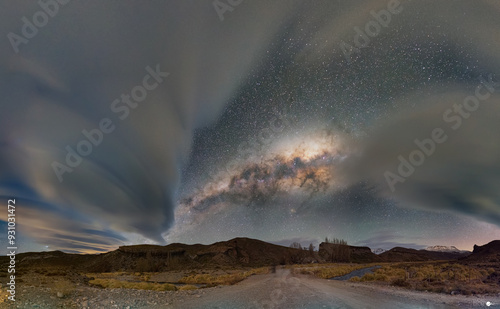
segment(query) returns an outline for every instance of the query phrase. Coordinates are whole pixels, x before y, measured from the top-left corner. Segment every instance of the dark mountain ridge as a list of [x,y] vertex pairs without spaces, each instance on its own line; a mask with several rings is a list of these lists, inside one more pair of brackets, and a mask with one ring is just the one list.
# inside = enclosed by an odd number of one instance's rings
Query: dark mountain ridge
[[[43,252],[34,252],[18,254],[16,258],[19,269],[64,267],[68,267],[75,271],[98,272],[125,271],[153,272],[183,269],[229,267],[256,267],[278,265],[335,262],[360,263],[405,262],[442,260],[454,260],[467,262],[478,261],[500,261],[500,240],[495,241],[483,246],[474,246],[474,253],[427,251],[397,247],[378,255],[374,254],[369,247],[362,247],[321,243],[318,251],[311,252],[306,250],[281,246],[250,238],[235,238],[230,240],[218,242],[210,245],[173,243],[165,246],[151,245],[140,245],[122,246],[113,251],[100,254],[70,254],[59,251]],[[9,257],[4,256],[0,258],[0,262],[3,266],[9,262]]]
[[473,251],[470,255],[463,259],[463,262],[470,263],[468,262],[483,263],[500,263],[500,240],[495,240],[481,246],[474,245]]
[[444,260],[457,260],[465,257],[471,254],[470,252],[445,252],[437,251],[419,250],[400,247],[396,247],[391,249],[380,254],[379,256],[383,261],[388,262],[412,262],[421,261]]

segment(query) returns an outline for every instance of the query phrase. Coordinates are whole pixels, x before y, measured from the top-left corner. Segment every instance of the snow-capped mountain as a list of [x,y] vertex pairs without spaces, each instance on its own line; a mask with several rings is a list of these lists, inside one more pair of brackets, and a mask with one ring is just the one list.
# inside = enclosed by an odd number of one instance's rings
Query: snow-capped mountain
[[374,249],[371,251],[375,254],[377,254],[377,255],[382,253],[386,251],[387,250],[380,248],[376,248],[378,249]]
[[434,246],[430,246],[425,249],[425,250],[429,251],[442,252],[454,252],[458,253],[465,252],[462,250],[460,250],[454,246],[448,246],[436,245]]

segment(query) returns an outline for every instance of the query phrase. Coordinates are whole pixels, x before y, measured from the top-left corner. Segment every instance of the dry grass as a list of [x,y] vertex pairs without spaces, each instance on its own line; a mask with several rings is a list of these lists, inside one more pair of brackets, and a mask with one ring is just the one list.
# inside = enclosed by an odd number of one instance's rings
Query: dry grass
[[495,273],[495,269],[476,266],[469,266],[456,263],[440,262],[425,262],[421,263],[407,263],[387,264],[371,273],[367,274],[360,278],[355,276],[351,281],[358,282],[382,282],[397,286],[418,290],[442,293],[458,293],[467,295],[474,294],[496,293],[500,292],[498,284],[489,279],[491,274]]
[[109,279],[99,278],[88,281],[90,282],[88,283],[99,286],[103,288],[110,288],[112,289],[116,288],[135,289],[147,290],[162,291],[174,291],[178,289],[172,284],[163,284],[147,282],[131,282],[114,279]]
[[186,285],[185,285],[178,288],[178,290],[182,291],[185,290],[195,290],[199,288],[193,285],[188,285],[190,284]]
[[8,296],[9,298],[10,294],[7,290],[7,288],[3,289],[5,288],[0,288],[0,304],[4,302],[7,302],[8,300]]
[[453,262],[440,261],[434,262],[392,263],[362,264],[345,264],[341,263],[296,265],[286,266],[297,273],[306,274],[310,274],[320,278],[326,279],[345,275],[355,270],[378,265],[383,266],[372,273],[365,274],[362,278],[356,277],[349,280],[353,282],[377,282],[417,290],[442,293],[454,293],[467,295],[476,294],[495,294],[500,292],[500,285],[497,278],[500,278],[500,267],[496,266],[492,267],[481,265],[470,266],[460,264]]
[[62,279],[53,282],[52,287],[52,289],[56,294],[61,292],[63,297],[67,297],[71,295],[76,289],[75,285],[71,281]]
[[296,272],[303,274],[310,274],[323,279],[328,279],[333,277],[342,276],[348,274],[353,271],[364,268],[369,267],[376,265],[377,264],[348,264],[332,263],[327,264],[323,264],[303,265],[293,265],[292,269]]
[[109,272],[105,273],[91,273],[81,274],[89,278],[108,279],[116,279],[122,281],[135,281],[150,282],[151,276],[155,273],[125,272]]
[[259,274],[264,274],[269,273],[269,267],[264,267],[260,268],[254,269],[247,271],[234,273],[232,274],[219,275],[201,274],[195,274],[186,276],[179,280],[180,283],[193,284],[205,284],[209,286],[222,285],[232,285],[239,282],[252,275]]
[[[92,277],[109,278],[114,278],[130,274],[132,273],[122,272],[105,272],[103,273],[85,273],[81,274],[84,275],[88,277]],[[140,276],[140,273],[136,273],[137,276]]]
[[[92,279],[88,283],[105,288],[116,288],[139,289],[160,291],[189,290],[199,289],[192,284],[204,284],[208,286],[223,285],[231,285],[241,281],[250,276],[256,274],[263,274],[269,272],[269,267],[264,267],[245,271],[241,271],[230,274],[217,275],[209,274],[198,274],[194,273],[184,277],[177,282],[187,284],[178,288],[174,285],[170,284],[162,284],[149,281],[154,274],[155,273],[128,273],[122,272],[93,274],[91,273],[85,275]],[[140,279],[140,282],[135,281]]]

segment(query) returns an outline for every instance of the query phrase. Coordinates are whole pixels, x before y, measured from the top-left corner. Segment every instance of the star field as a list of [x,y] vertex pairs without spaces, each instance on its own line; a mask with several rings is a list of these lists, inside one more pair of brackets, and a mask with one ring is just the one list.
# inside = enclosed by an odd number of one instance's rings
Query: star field
[[[500,6],[495,1],[329,1],[244,1],[221,21],[211,1],[153,1],[139,7],[133,2],[75,2],[67,6],[29,41],[16,47],[7,39],[0,42],[0,75],[5,76],[0,84],[0,197],[19,200],[19,238],[25,243],[21,251],[60,250],[77,253],[105,252],[126,244],[151,243],[211,243],[236,237],[251,237],[288,246],[292,242],[317,245],[324,237],[344,238],[351,244],[387,249],[397,246],[421,248],[431,245],[446,245],[471,250],[473,245],[500,239],[500,147],[498,141],[500,105],[500,18]],[[21,33],[20,19],[40,9],[36,2],[5,2],[5,15],[0,24],[5,33]],[[93,144],[83,132],[97,129],[104,118],[115,128]],[[143,90],[147,93],[141,102],[116,102],[117,98],[129,98]],[[64,180],[54,170],[54,161],[66,165]],[[379,19],[389,5],[397,4],[389,19]],[[436,128],[445,136],[439,144],[432,139]],[[82,141],[93,149],[77,156]],[[0,214],[0,226],[7,227],[7,218],[6,213]],[[144,80],[158,84],[146,91]],[[392,185],[386,177],[388,171],[395,177]]]

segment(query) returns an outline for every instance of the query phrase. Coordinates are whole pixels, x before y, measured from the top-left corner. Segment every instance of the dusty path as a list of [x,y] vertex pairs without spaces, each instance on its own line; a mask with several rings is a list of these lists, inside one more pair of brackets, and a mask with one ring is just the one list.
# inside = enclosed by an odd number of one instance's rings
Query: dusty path
[[[442,295],[404,291],[391,288],[367,287],[362,285],[330,280],[323,280],[303,275],[293,276],[288,269],[280,269],[274,274],[254,276],[236,285],[213,290],[196,299],[190,299],[172,304],[176,308],[188,308],[221,309],[232,308],[236,309],[259,308],[305,308],[309,309],[322,308],[383,308],[387,309],[416,308],[486,308],[486,301],[480,298]],[[498,296],[489,308],[500,308]]]

